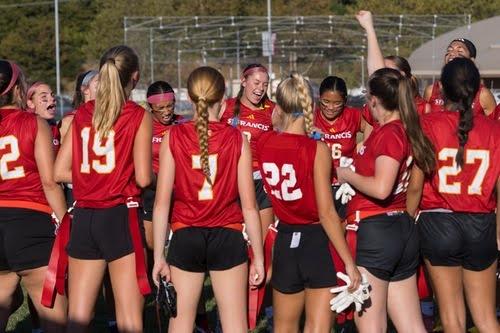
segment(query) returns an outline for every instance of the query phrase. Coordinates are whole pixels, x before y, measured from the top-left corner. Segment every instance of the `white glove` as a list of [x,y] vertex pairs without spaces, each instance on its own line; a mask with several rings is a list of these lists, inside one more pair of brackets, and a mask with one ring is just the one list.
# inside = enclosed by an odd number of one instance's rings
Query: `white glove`
[[353,303],[355,304],[355,308],[358,313],[362,310],[362,306],[365,300],[369,299],[369,284],[367,280],[366,275],[362,274],[362,281],[360,285],[357,290],[351,293],[348,290],[351,283],[350,278],[345,274],[341,272],[337,272],[337,276],[347,284],[345,286],[335,287],[330,290],[331,293],[338,293],[330,302],[331,310],[340,313],[349,307]]
[[338,188],[335,195],[335,199],[337,200],[341,199],[341,202],[344,206],[349,201],[350,201],[355,194],[356,193],[352,187],[347,183],[344,183]]
[[353,171],[355,172],[355,168],[353,164],[352,166],[353,160],[354,159],[343,156],[341,156],[339,162],[339,166],[342,167],[348,167]]

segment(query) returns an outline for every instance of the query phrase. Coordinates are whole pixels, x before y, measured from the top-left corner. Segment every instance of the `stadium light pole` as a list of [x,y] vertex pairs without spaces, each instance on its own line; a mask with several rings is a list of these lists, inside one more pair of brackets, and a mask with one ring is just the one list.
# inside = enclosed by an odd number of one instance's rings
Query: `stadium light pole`
[[[55,53],[56,59],[56,92],[57,96],[61,96],[60,77],[60,65],[59,32],[59,10],[58,6],[59,0],[54,0],[54,4],[55,24]],[[62,103],[58,103],[59,104],[59,112],[62,116]],[[62,102],[62,98],[61,101]]]
[[58,4],[58,0],[54,0],[55,23],[55,37],[56,69],[56,87],[57,95],[60,95],[60,60],[59,39],[59,23]]
[[272,67],[272,48],[273,44],[272,37],[271,18],[271,0],[267,0],[267,17],[269,45],[269,53],[270,51],[268,58],[268,69],[271,76],[273,72]]

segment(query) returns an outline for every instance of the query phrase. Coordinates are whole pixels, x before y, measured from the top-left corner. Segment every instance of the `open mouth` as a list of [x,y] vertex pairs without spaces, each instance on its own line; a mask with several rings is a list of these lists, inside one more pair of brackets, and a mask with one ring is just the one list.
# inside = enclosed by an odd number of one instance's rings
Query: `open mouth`
[[51,114],[55,114],[56,112],[56,104],[54,104],[56,103],[52,104],[47,107],[47,111]]

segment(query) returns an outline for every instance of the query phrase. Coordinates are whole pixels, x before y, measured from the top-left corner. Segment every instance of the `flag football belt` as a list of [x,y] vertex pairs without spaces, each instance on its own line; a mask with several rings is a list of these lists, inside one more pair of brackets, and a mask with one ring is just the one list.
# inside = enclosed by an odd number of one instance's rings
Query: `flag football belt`
[[[65,286],[66,274],[68,263],[68,256],[66,250],[66,246],[69,240],[70,230],[72,220],[68,212],[66,213],[61,222],[57,228],[57,233],[52,250],[44,283],[41,303],[47,307],[53,307],[56,291],[61,295],[65,295]],[[129,228],[134,249],[137,280],[139,289],[142,295],[147,295],[152,291],[147,276],[142,240],[139,226],[138,213],[139,204],[136,199],[131,197],[126,199],[125,203],[128,209]]]
[[30,201],[14,200],[0,200],[0,207],[18,208],[29,209],[41,212],[43,213],[52,214],[53,211],[48,205]]

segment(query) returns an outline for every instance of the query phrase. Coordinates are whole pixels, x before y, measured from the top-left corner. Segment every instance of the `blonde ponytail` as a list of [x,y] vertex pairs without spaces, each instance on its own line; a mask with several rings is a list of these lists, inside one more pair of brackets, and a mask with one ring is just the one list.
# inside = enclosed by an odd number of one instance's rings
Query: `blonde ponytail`
[[94,128],[100,135],[101,139],[104,139],[112,129],[114,124],[119,116],[128,96],[125,89],[130,84],[133,79],[133,74],[139,71],[139,63],[137,55],[132,49],[124,45],[120,45],[107,50],[101,58],[100,62],[99,81],[96,96],[95,107],[92,122]]
[[301,75],[295,72],[290,75],[290,77],[282,81],[279,85],[276,94],[277,103],[281,108],[285,114],[288,114],[295,118],[299,116],[304,116],[304,123],[305,131],[309,137],[312,133],[313,123],[313,104],[311,87],[306,79]]
[[125,103],[126,98],[122,85],[121,87],[119,72],[113,59],[108,59],[105,64],[101,68],[99,74],[99,82],[96,95],[95,108],[93,118],[93,126],[96,132],[100,133],[101,139],[105,138],[108,134],[116,120],[120,114],[122,108]]
[[196,130],[198,137],[200,149],[200,160],[202,169],[209,184],[212,185],[209,163],[208,138],[208,116],[209,118],[208,106],[204,97],[200,97],[196,105],[196,110],[197,116],[195,122]]
[[204,66],[196,69],[189,75],[187,85],[188,93],[190,98],[196,106],[195,122],[195,126],[198,138],[200,149],[200,161],[203,172],[207,181],[212,185],[210,168],[209,163],[209,142],[208,125],[209,113],[208,109],[216,103],[221,102],[225,91],[225,85],[224,78],[221,73],[212,67]]

